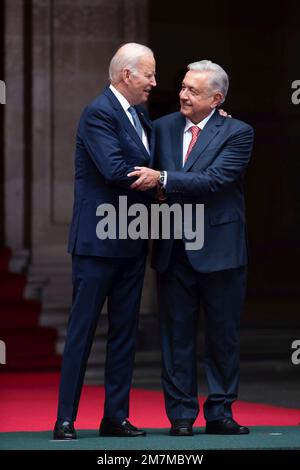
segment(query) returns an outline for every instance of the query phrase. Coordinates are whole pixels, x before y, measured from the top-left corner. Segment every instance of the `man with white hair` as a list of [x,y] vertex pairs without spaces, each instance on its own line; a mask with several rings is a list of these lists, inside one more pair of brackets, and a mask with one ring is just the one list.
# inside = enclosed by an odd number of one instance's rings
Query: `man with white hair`
[[130,185],[136,178],[128,178],[127,174],[137,165],[151,166],[150,150],[152,125],[140,104],[145,103],[152,88],[156,86],[155,73],[155,60],[152,51],[146,46],[134,43],[127,43],[118,49],[111,61],[109,69],[110,85],[82,113],[77,132],[75,162],[75,184],[73,217],[70,232],[68,249],[72,256],[73,298],[64,351],[59,394],[58,413],[53,435],[54,439],[67,440],[76,439],[76,432],[74,428],[87,362],[101,310],[106,299],[109,326],[106,353],[105,376],[105,395],[104,414],[100,427],[100,435],[109,436],[132,437],[145,435],[144,431],[138,429],[128,421],[129,409],[129,396],[133,370],[138,319],[147,250],[145,240],[120,237],[99,239],[96,227],[102,221],[97,208],[103,204],[113,206],[119,221],[119,196],[126,197],[128,206],[138,203],[146,203],[145,195],[131,190]]
[[196,221],[196,204],[204,204],[204,246],[200,249],[188,250],[184,235],[182,240],[164,239],[154,242],[153,267],[157,269],[163,367],[162,378],[167,414],[171,423],[170,435],[189,436],[193,434],[193,424],[199,412],[197,392],[197,319],[201,302],[203,307],[205,320],[205,369],[208,386],[208,396],[204,406],[204,414],[206,421],[206,434],[249,434],[249,428],[239,425],[232,417],[232,403],[237,399],[239,379],[239,321],[245,295],[248,259],[243,182],[253,143],[253,129],[244,122],[223,117],[216,110],[225,99],[229,83],[227,73],[218,65],[206,60],[189,64],[180,93],[180,111],[160,118],[154,123],[155,137],[155,164],[161,171],[138,167],[128,175],[140,177],[131,185],[132,189],[141,190],[157,187],[166,203],[193,204],[193,225]]

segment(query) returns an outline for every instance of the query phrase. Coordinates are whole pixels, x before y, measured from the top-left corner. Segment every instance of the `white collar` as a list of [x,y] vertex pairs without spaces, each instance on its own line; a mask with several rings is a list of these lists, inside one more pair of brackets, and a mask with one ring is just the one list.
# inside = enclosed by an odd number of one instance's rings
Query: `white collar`
[[127,112],[129,107],[131,106],[127,99],[126,99],[111,83],[109,87],[110,89],[116,97],[124,110],[125,111]]
[[184,132],[187,132],[190,128],[191,127],[197,125],[195,126],[199,127],[201,131],[202,130],[209,120],[216,110],[216,108],[214,108],[209,115],[197,124],[194,124],[190,119],[186,118],[186,123],[185,127]]

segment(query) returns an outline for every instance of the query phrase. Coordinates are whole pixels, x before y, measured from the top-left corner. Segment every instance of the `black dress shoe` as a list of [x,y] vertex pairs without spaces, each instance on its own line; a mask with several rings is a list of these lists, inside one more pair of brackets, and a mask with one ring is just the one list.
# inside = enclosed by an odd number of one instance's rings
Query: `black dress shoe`
[[100,426],[99,433],[102,436],[130,437],[146,436],[146,432],[135,427],[126,419],[121,422],[114,421],[108,418],[103,418]]
[[170,435],[175,436],[192,436],[193,434],[193,429],[192,424],[193,426],[193,421],[186,419],[178,419],[172,423],[171,428],[169,432]]
[[67,421],[57,421],[54,428],[53,435],[53,439],[56,440],[72,440],[77,439],[76,431],[75,431],[73,422]]
[[248,427],[239,425],[238,423],[231,418],[223,418],[225,419],[210,421],[206,423],[206,434],[215,434],[232,435],[236,435],[249,434],[250,431]]

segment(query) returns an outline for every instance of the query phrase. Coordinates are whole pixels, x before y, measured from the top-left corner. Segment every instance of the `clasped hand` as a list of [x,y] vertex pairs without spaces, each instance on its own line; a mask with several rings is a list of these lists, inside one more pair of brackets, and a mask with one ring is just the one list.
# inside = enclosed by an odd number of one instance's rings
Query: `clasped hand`
[[135,171],[131,172],[126,176],[131,177],[136,177],[138,178],[135,182],[131,184],[130,188],[135,190],[144,191],[151,189],[157,186],[159,180],[160,172],[147,167],[141,167],[138,166],[134,167]]

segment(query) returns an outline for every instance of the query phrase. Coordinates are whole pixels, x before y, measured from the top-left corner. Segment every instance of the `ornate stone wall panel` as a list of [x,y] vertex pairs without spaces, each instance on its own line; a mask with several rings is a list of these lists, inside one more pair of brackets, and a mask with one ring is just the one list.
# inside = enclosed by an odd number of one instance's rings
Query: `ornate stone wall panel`
[[23,99],[23,4],[22,0],[13,0],[5,2],[5,52],[6,99],[5,110],[4,133],[4,150],[5,162],[4,169],[5,173],[4,177],[5,181],[5,243],[15,251],[23,248],[24,201],[23,195],[24,187],[23,177],[24,171],[23,157],[24,151],[24,146]]
[[[45,275],[50,281],[44,292],[44,297],[47,304],[70,302],[71,287],[70,260],[66,252],[67,239],[73,201],[74,155],[76,129],[81,111],[103,88],[108,82],[108,69],[110,58],[121,43],[131,41],[147,43],[147,1],[117,0],[33,0],[33,187],[33,245],[32,252],[33,258],[32,273]],[[147,272],[142,302],[142,311],[153,311],[153,272]]]

